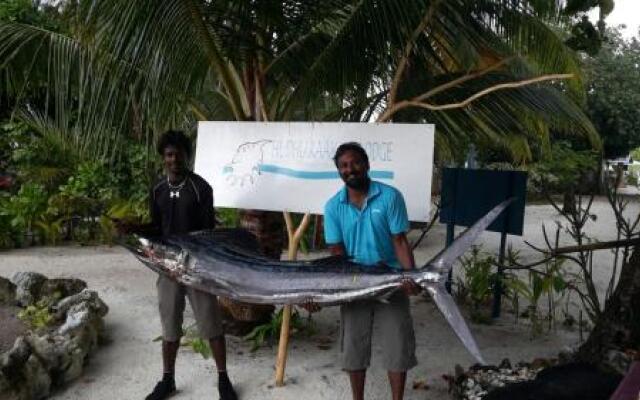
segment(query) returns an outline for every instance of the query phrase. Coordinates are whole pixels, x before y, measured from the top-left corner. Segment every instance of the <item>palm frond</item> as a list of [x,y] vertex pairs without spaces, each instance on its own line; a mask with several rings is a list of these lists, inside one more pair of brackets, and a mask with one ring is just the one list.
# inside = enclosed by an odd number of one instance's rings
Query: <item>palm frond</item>
[[[249,119],[294,120],[305,119],[367,120],[395,104],[427,92],[430,104],[457,103],[493,86],[548,74],[572,74],[577,78],[563,83],[544,83],[488,93],[462,108],[443,111],[408,109],[395,114],[393,119],[436,123],[439,144],[475,140],[491,140],[512,145],[526,155],[523,139],[544,137],[552,129],[584,135],[597,147],[599,139],[578,104],[584,95],[578,59],[551,27],[563,18],[563,2],[552,0],[328,0],[321,2],[243,0],[206,2],[194,0],[81,0],[76,18],[84,24],[74,30],[74,39],[15,24],[0,24],[0,66],[2,86],[20,100],[21,116],[35,126],[67,134],[79,150],[101,157],[112,157],[120,139],[134,131],[150,144],[156,132],[175,126],[193,127],[196,119]],[[467,79],[459,79],[492,66],[500,67]]]

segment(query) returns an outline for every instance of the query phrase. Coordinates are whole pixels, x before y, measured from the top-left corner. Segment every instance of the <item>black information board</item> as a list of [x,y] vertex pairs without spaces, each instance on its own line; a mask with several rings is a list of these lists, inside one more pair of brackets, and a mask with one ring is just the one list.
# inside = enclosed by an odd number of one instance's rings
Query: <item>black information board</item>
[[500,203],[512,197],[517,198],[486,230],[521,236],[523,231],[526,191],[527,173],[520,171],[502,171],[477,169],[445,168],[443,174],[441,200],[440,222],[461,226],[470,226]]

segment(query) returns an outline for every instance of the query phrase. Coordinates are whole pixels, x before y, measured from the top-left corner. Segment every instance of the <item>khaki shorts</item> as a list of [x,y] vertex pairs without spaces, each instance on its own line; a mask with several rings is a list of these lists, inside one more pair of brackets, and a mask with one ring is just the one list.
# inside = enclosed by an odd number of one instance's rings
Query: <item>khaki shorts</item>
[[171,279],[161,275],[158,278],[156,285],[157,286],[159,309],[162,328],[163,340],[173,342],[178,341],[183,334],[182,330],[183,316],[185,308],[185,296],[189,297],[189,302],[193,311],[200,337],[206,340],[222,335],[223,332],[220,313],[216,296],[208,293],[189,288]]
[[372,336],[374,324],[379,331],[379,339],[382,343],[383,357],[382,362],[387,371],[398,372],[406,371],[418,364],[415,355],[415,340],[412,317],[410,313],[408,297],[402,291],[391,296],[388,303],[384,303],[374,300],[358,301],[346,304],[341,307],[341,358],[343,370],[354,371],[367,369],[370,364]]

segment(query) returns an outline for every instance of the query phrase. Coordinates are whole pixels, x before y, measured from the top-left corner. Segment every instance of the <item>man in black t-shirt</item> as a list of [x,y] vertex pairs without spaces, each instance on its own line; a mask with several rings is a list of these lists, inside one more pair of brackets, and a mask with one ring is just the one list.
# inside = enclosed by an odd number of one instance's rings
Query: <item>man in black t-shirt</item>
[[[120,223],[121,230],[142,232],[160,235],[178,234],[205,229],[211,229],[215,225],[212,188],[203,178],[187,169],[187,161],[191,153],[190,140],[180,131],[168,131],[162,135],[158,145],[158,151],[162,158],[166,174],[156,182],[150,193],[150,210],[152,222],[148,225],[126,228]],[[174,368],[182,330],[183,315],[186,295],[193,310],[200,336],[209,341],[219,375],[218,386],[221,400],[237,400],[236,394],[226,372],[226,347],[217,300],[214,295],[190,288],[160,274],[157,281],[158,300],[163,334],[162,350],[164,375],[145,400],[159,400],[168,398],[175,393]]]

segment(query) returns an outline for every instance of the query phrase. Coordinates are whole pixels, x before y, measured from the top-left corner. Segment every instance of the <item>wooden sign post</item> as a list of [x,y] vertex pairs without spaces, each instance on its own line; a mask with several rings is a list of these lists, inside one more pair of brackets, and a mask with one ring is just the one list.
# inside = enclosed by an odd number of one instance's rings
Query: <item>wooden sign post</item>
[[[284,386],[284,373],[286,365],[290,325],[290,321],[292,306],[286,304],[283,308],[283,316],[280,334],[278,353],[276,363],[276,386]],[[291,214],[287,211],[283,211],[288,235],[288,260],[293,261],[297,259],[297,254],[300,242],[304,233],[308,226],[310,221],[310,213],[305,214],[299,226],[294,230]]]

